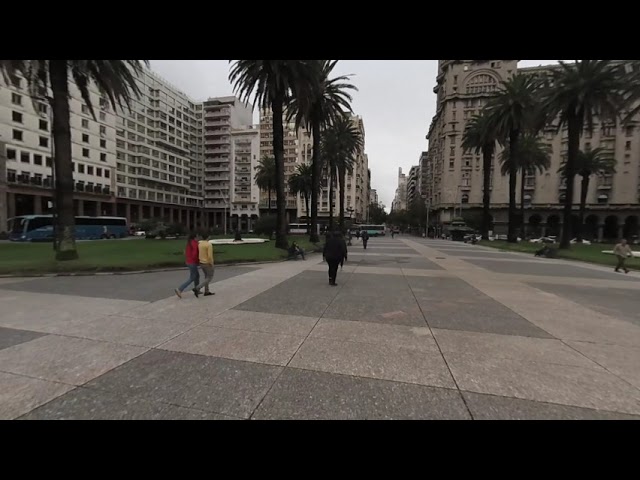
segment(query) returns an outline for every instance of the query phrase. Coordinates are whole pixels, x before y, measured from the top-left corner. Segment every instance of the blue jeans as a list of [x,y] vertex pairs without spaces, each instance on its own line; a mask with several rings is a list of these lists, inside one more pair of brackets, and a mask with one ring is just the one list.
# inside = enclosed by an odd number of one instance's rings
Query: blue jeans
[[189,270],[190,276],[188,280],[179,287],[179,291],[182,292],[193,282],[194,283],[194,287],[198,285],[200,281],[200,278],[198,270],[198,264],[186,264]]

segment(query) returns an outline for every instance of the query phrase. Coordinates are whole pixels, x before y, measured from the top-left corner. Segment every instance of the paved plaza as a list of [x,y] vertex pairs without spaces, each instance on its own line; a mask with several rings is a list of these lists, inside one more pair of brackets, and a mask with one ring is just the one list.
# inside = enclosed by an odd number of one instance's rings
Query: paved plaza
[[187,270],[147,274],[17,279],[0,279],[0,419],[640,419],[640,274],[616,274],[609,268],[559,260],[545,259],[452,242],[401,236],[371,239],[367,250],[355,242],[334,288],[328,285],[327,268],[318,254],[303,261],[216,269],[213,297],[197,299],[189,293],[180,301],[171,291],[187,277]]

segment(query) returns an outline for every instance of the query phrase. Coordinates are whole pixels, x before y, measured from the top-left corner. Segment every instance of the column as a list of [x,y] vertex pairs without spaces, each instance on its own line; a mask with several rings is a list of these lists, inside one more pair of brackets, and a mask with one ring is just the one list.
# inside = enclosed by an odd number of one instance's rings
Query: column
[[128,203],[126,203],[125,206],[125,216],[127,220],[128,223],[131,223],[131,205]]
[[15,217],[16,213],[15,208],[15,194],[13,193],[7,192],[7,212],[8,218],[11,218]]
[[80,199],[79,201],[78,199],[78,216],[84,216],[84,201]]
[[102,206],[102,202],[98,200],[96,200],[96,216],[102,216],[103,214]]
[[604,225],[598,225],[597,228],[597,235],[598,241],[600,244],[603,240],[603,235]]
[[617,239],[621,239],[624,238],[624,224],[620,225],[618,225],[617,230]]
[[35,215],[41,215],[42,213],[42,197],[38,195],[34,195],[33,198],[33,204],[34,206],[33,211]]

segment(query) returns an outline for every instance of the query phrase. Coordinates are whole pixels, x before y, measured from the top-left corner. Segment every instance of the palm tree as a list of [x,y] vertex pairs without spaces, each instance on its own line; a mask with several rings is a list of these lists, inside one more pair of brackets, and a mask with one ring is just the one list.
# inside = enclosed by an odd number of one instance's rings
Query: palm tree
[[256,172],[255,179],[255,184],[262,190],[266,190],[268,193],[268,213],[271,214],[271,195],[276,183],[276,172],[275,159],[272,157],[264,156],[258,163],[258,164],[255,168]]
[[497,139],[496,133],[489,128],[490,127],[486,111],[482,111],[482,113],[473,117],[467,124],[463,138],[462,146],[466,150],[472,150],[477,154],[482,152],[483,160],[483,205],[482,236],[483,240],[488,240],[491,220],[490,206],[491,186],[491,176],[492,158],[495,151],[495,146]]
[[303,164],[297,166],[297,172],[289,177],[289,189],[292,194],[296,195],[300,195],[304,198],[307,215],[307,227],[310,228],[310,212],[309,210],[313,187],[312,178],[313,166],[309,164]]
[[240,99],[248,102],[253,95],[254,105],[257,105],[263,110],[271,109],[273,120],[273,146],[275,162],[276,181],[275,183],[277,210],[276,248],[288,249],[287,237],[286,202],[284,167],[284,107],[290,103],[292,99],[300,100],[309,96],[317,79],[317,62],[309,60],[237,60],[231,68],[229,79],[233,85],[234,91]]
[[[598,148],[584,152],[579,150],[576,166],[576,173],[582,177],[581,184],[579,218],[579,229],[577,233],[577,239],[582,240],[584,220],[587,196],[589,188],[590,178],[594,174],[599,175],[615,173],[616,160],[602,148]],[[558,171],[562,176],[566,178],[567,162],[565,162]]]
[[525,230],[524,209],[525,183],[527,174],[543,173],[550,168],[551,162],[550,158],[551,154],[551,148],[536,135],[530,133],[523,136],[519,141],[516,153],[513,157],[511,154],[511,150],[508,146],[502,153],[501,158],[502,163],[501,170],[502,175],[507,175],[513,168],[512,163],[515,163],[515,169],[520,172],[521,176],[520,208],[521,230],[521,237],[525,238]]
[[628,99],[625,94],[625,89],[629,86],[625,83],[626,77],[621,74],[619,65],[610,60],[581,60],[571,64],[560,62],[560,67],[553,71],[551,79],[544,88],[542,96],[542,110],[550,123],[558,118],[557,129],[567,125],[568,141],[568,149],[566,163],[564,169],[566,181],[566,193],[563,216],[563,227],[560,248],[566,249],[570,248],[571,234],[571,219],[573,203],[574,181],[578,160],[580,138],[586,125],[587,130],[592,132],[594,116],[598,116],[600,121],[615,120],[619,115]]
[[74,235],[75,223],[73,200],[73,184],[69,92],[69,82],[72,78],[92,116],[96,119],[89,89],[92,83],[98,86],[102,94],[106,96],[115,110],[117,105],[122,109],[130,104],[132,96],[138,97],[140,92],[136,83],[137,75],[148,62],[135,60],[0,60],[0,67],[6,77],[20,73],[25,77],[33,100],[43,97],[41,92],[51,89],[52,94],[49,99],[53,115],[52,135],[55,147],[54,158],[57,220],[56,231],[57,241],[56,260],[69,260],[78,258]]
[[311,129],[313,145],[312,162],[313,168],[311,204],[311,230],[310,241],[315,242],[319,241],[317,232],[318,200],[323,163],[320,157],[320,146],[322,130],[337,119],[353,112],[350,103],[353,99],[347,90],[358,90],[355,86],[348,82],[352,75],[346,75],[330,78],[332,72],[338,61],[334,60],[319,60],[317,64],[317,77],[310,95],[293,99],[288,108],[290,119],[295,115],[296,129],[303,125]]
[[[490,131],[494,132],[501,143],[508,144],[513,151],[517,151],[517,145],[523,132],[530,128],[534,122],[537,103],[535,96],[539,81],[530,75],[516,74],[508,80],[501,83],[501,89],[497,95],[489,101],[485,107],[488,127]],[[509,213],[508,242],[517,242],[516,218],[517,214],[516,205],[517,163],[511,162],[509,173]]]
[[351,171],[355,160],[354,157],[363,147],[364,142],[360,130],[353,122],[351,118],[343,116],[338,118],[324,131],[321,143],[321,151],[328,168],[330,185],[330,228],[333,228],[333,186],[335,182],[339,183],[340,196],[339,211],[339,226],[343,229],[344,223],[345,197],[345,179],[347,171]]

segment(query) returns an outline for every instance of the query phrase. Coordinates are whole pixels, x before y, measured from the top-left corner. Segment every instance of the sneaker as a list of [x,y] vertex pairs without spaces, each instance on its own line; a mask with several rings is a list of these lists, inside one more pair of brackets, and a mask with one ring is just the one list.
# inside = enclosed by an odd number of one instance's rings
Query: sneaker
[[175,293],[181,300],[182,296],[181,292],[177,289],[175,289]]
[[205,291],[204,296],[211,296],[216,294],[213,292],[206,292]]
[[200,294],[199,290],[198,290],[194,288],[193,290],[192,290],[194,294],[196,297],[197,298],[198,298]]

